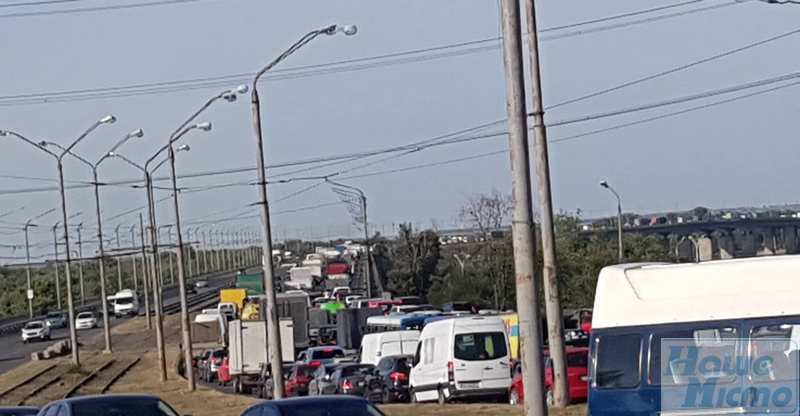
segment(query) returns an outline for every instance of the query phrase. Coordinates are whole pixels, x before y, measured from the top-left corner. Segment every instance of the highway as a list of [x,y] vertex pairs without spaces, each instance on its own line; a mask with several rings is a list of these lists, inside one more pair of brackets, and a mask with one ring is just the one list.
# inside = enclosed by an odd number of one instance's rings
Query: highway
[[[29,360],[32,353],[43,350],[49,345],[56,341],[69,338],[68,328],[61,328],[51,330],[51,340],[43,342],[34,341],[27,344],[23,343],[19,332],[10,333],[0,336],[0,374],[4,373]],[[209,291],[216,291],[229,283],[233,273],[211,275],[208,279],[208,288],[200,289],[197,293],[203,293]],[[92,344],[96,338],[101,336],[103,329],[99,327],[87,330],[81,330],[77,332],[79,344],[86,345]],[[177,287],[164,288],[163,294],[165,306],[179,302]],[[111,315],[109,321],[112,327],[126,321],[126,319],[116,319]],[[142,310],[139,314],[143,314],[143,299],[140,299]],[[102,326],[102,320],[98,318],[98,324]]]

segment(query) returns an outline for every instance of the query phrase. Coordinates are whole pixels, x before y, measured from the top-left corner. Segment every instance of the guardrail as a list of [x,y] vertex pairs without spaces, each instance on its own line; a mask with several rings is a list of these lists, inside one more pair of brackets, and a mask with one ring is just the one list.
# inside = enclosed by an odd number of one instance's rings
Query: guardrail
[[[32,320],[41,320],[45,319],[46,315],[39,315],[32,318],[22,317],[5,318],[10,322],[6,323],[0,323],[0,336],[19,331],[28,322]],[[236,271],[234,270],[226,270],[228,271],[215,272],[195,277],[190,280],[192,281],[217,278]],[[99,299],[94,302],[76,307],[76,313],[86,311],[96,311],[100,305]],[[177,289],[178,284],[168,286],[164,286],[162,290],[168,290]],[[165,313],[167,313],[165,307]]]

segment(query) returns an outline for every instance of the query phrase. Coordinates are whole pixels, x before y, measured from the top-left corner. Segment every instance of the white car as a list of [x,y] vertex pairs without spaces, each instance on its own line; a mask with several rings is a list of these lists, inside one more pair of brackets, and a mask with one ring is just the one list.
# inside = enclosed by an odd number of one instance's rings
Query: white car
[[200,280],[196,282],[195,283],[195,287],[196,289],[207,288],[208,286],[208,282],[205,280]]
[[42,321],[31,321],[24,326],[21,331],[21,337],[23,342],[26,343],[34,339],[39,340],[46,340],[50,339],[50,328]]
[[94,314],[95,313],[89,312],[81,312],[76,316],[75,323],[75,328],[79,330],[82,329],[89,329],[97,327],[97,319]]

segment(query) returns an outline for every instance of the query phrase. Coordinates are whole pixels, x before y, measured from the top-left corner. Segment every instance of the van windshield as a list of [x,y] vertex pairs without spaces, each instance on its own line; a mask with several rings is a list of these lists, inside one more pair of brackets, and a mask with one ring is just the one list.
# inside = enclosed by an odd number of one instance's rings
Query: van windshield
[[131,305],[133,302],[133,298],[127,297],[129,298],[117,298],[115,302],[116,305],[120,305],[124,306]]
[[487,333],[481,333],[459,334],[455,336],[455,348],[454,355],[456,359],[468,361],[493,360],[506,357],[507,351],[505,336],[502,332],[489,332]]

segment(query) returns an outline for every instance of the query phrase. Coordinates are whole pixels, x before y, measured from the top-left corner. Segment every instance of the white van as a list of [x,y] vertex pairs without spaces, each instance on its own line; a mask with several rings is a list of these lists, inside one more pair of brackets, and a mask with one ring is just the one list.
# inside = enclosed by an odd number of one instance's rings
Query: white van
[[410,330],[405,331],[396,331],[368,334],[363,336],[360,349],[360,363],[377,365],[382,358],[390,356],[407,355],[411,355],[415,354],[420,335],[420,331]]
[[119,318],[125,316],[137,316],[139,311],[139,303],[137,294],[133,290],[125,289],[118,292],[113,296],[114,302],[113,310],[116,317]]
[[453,398],[466,397],[492,397],[505,400],[511,384],[511,358],[506,328],[501,318],[469,316],[435,321],[426,325],[422,331],[410,376],[411,400],[416,402],[435,401],[443,404]]

